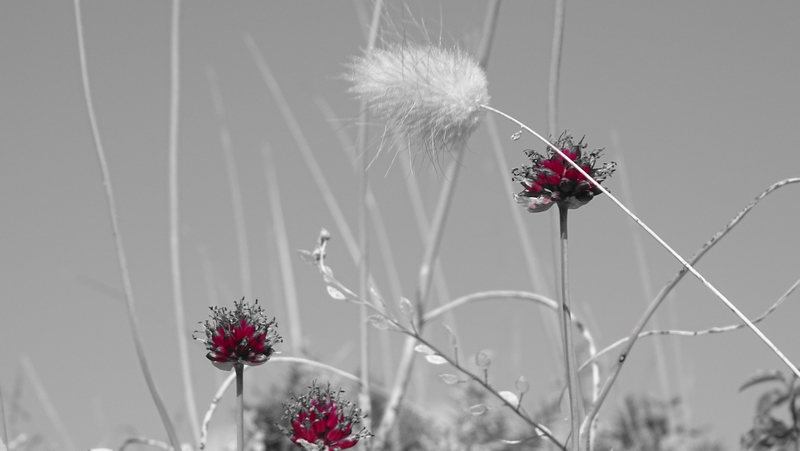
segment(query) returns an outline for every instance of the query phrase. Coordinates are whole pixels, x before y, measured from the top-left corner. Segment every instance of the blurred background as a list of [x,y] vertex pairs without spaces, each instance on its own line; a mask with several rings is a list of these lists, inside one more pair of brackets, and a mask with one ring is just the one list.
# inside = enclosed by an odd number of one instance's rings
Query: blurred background
[[[189,440],[178,359],[177,334],[189,335],[208,316],[208,304],[230,305],[243,296],[258,298],[286,338],[289,332],[261,148],[267,142],[272,150],[290,249],[312,249],[322,226],[332,232],[327,261],[341,281],[356,290],[359,275],[293,137],[243,40],[250,35],[274,73],[351,228],[357,232],[358,201],[353,148],[343,148],[337,132],[355,139],[359,106],[342,76],[352,58],[364,49],[368,2],[183,2],[181,11],[179,161],[181,262],[187,330],[176,330],[170,270],[167,177],[170,2],[109,2],[86,0],[82,7],[89,75],[102,141],[107,152],[145,345],[156,380],[184,440]],[[42,434],[44,443],[60,441],[39,400],[23,361],[28,358],[77,448],[115,446],[132,434],[166,440],[137,363],[128,326],[108,214],[81,85],[74,9],[71,2],[0,2],[0,264],[0,386],[13,433]],[[561,79],[559,124],[621,164],[606,186],[619,195],[627,178],[634,211],[687,259],[761,191],[781,179],[800,176],[800,103],[799,2],[628,2],[568,3]],[[505,185],[512,167],[527,163],[524,148],[544,149],[534,138],[508,139],[518,128],[498,118],[497,122],[508,167],[498,167],[485,124],[472,136],[440,252],[451,298],[489,289],[524,289],[553,296],[553,211],[523,218],[549,285],[534,287],[526,268]],[[740,384],[759,369],[786,368],[750,331],[708,336],[644,338],[634,350],[600,415],[611,422],[624,394],[645,393],[664,399],[681,396],[689,424],[706,428],[731,449],[750,426],[759,390],[738,393]],[[681,266],[603,195],[571,215],[570,275],[573,304],[601,348],[629,334],[647,304],[641,269],[646,266],[655,293]],[[773,304],[800,275],[798,187],[792,185],[767,197],[697,268],[752,319]],[[531,408],[560,390],[561,371],[544,326],[556,314],[528,302],[474,303],[455,312],[463,352],[493,351],[491,379],[498,389],[511,390],[519,374],[533,387],[524,402]],[[548,74],[554,12],[552,2],[503,2],[487,73],[492,104],[546,135]],[[423,250],[406,185],[408,179],[420,187],[430,215],[444,179],[438,164],[419,154],[412,162],[412,175],[389,148],[375,156],[382,127],[369,128],[370,182],[383,215],[404,295],[412,298]],[[317,272],[293,254],[304,341],[311,357],[354,373],[358,371],[358,307],[330,299]],[[485,1],[387,1],[385,40],[424,40],[422,27],[433,40],[471,50],[478,41],[486,10]],[[692,330],[737,323],[733,314],[694,278],[687,276],[657,315],[659,327]],[[229,180],[207,68],[213,67],[225,109],[243,202],[252,288],[243,287]],[[761,328],[793,362],[800,362],[797,327],[800,310],[795,293]],[[203,415],[223,375],[209,364],[201,343],[189,342],[198,414]],[[448,388],[436,375],[445,370],[418,360],[422,382],[409,398],[434,410],[448,401]],[[398,361],[404,337],[394,334],[387,354],[374,330],[371,369],[378,385]],[[250,371],[247,390],[256,397],[287,372],[283,362]],[[372,269],[383,293],[389,293],[389,278],[372,239]],[[219,433],[231,416],[232,396],[220,408],[214,426]],[[437,344],[448,345],[439,321],[426,330]],[[331,106],[333,121],[319,108],[320,100]],[[637,258],[636,239],[641,241],[645,262]],[[606,370],[618,354],[615,350],[602,364]],[[667,380],[658,377],[659,352]],[[291,356],[291,342],[278,348]]]

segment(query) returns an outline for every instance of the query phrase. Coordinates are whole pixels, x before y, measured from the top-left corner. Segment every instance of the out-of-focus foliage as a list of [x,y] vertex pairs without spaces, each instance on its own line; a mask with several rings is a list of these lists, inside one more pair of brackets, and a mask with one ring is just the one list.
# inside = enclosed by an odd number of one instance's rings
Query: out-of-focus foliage
[[[798,385],[798,379],[795,375],[788,379],[778,370],[757,373],[749,379],[740,387],[740,391],[756,385],[768,382],[776,382],[780,385],[763,393],[758,399],[752,428],[741,437],[741,449],[761,451],[795,451],[800,448],[800,408],[797,404],[797,399],[800,395],[800,385]],[[782,414],[775,409],[785,405],[787,410],[782,412],[788,418],[782,419],[776,416]]]

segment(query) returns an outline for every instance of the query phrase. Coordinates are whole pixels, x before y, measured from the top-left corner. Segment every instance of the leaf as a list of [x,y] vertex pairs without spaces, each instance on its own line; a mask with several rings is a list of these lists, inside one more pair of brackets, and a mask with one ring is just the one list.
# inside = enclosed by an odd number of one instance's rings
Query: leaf
[[389,330],[402,331],[402,329],[400,328],[392,321],[390,319],[380,315],[373,315],[368,318],[371,325],[377,329],[382,330]]
[[501,439],[501,442],[505,444],[518,444],[523,442],[523,440],[513,440]]
[[415,309],[411,301],[404,297],[400,297],[399,309],[402,314],[406,317],[412,319],[415,313]]
[[476,354],[475,358],[475,362],[478,367],[482,369],[486,369],[490,366],[491,362],[491,358],[490,358],[489,354],[484,351],[481,351]]
[[431,354],[433,355],[428,355],[426,356],[426,360],[430,363],[438,365],[445,364],[449,362],[441,355]]
[[471,406],[468,410],[469,413],[475,416],[478,416],[483,414],[487,412],[488,411],[488,407],[484,404],[478,404]]
[[789,399],[789,394],[785,393],[778,389],[774,389],[763,394],[759,399],[757,403],[757,408],[756,416],[760,416],[769,415],[770,411],[774,408],[781,405]]
[[515,408],[517,408],[519,404],[519,399],[515,393],[508,391],[500,391],[498,394],[505,400]]
[[414,350],[417,352],[426,354],[431,355],[436,353],[431,349],[431,348],[426,345],[422,344],[418,344],[420,345],[415,346]]
[[778,370],[772,370],[768,371],[760,371],[753,376],[748,379],[739,389],[740,392],[747,388],[763,382],[772,381],[779,381],[786,384],[785,378],[782,373]]
[[332,286],[328,285],[327,288],[328,293],[333,299],[338,300],[345,300],[347,299],[345,295],[340,291]]
[[449,374],[440,374],[439,376],[442,380],[445,383],[449,385],[455,384],[461,381],[460,380],[457,375]]
[[520,139],[522,132],[521,130],[520,130],[511,135],[511,140],[516,141]]
[[515,385],[517,389],[520,393],[526,393],[529,389],[530,388],[529,384],[524,376],[520,376],[516,382]]

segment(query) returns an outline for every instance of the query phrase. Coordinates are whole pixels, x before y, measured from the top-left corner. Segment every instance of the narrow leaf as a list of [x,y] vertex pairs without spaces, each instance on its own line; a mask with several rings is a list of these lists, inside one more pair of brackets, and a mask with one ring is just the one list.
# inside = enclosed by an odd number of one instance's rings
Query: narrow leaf
[[484,404],[478,404],[471,406],[468,410],[469,413],[475,416],[478,416],[483,414],[487,412],[488,411],[488,407]]
[[380,315],[373,315],[369,317],[369,321],[372,326],[380,330],[399,330],[398,328],[392,321],[385,317]]
[[519,404],[519,399],[515,393],[508,391],[502,391],[498,393],[500,394],[499,395],[510,404],[516,408]]
[[431,354],[433,355],[428,355],[426,356],[426,360],[430,363],[438,365],[445,364],[449,362],[441,355]]
[[459,382],[460,380],[457,375],[449,374],[440,374],[439,376],[442,380],[444,382],[449,385],[451,385]]
[[740,392],[747,388],[758,384],[763,382],[772,381],[779,381],[785,384],[786,383],[785,379],[783,375],[780,371],[776,370],[771,370],[769,371],[761,371],[756,374],[748,379],[739,389]]
[[399,303],[399,309],[402,314],[407,318],[412,319],[414,315],[415,311],[414,307],[410,300],[402,296]]
[[335,288],[329,285],[327,288],[328,293],[333,299],[338,300],[345,300],[347,299],[345,295],[342,292]]
[[416,346],[415,346],[414,350],[417,352],[422,353],[429,355],[435,354],[435,352],[429,347],[426,345],[420,344]]

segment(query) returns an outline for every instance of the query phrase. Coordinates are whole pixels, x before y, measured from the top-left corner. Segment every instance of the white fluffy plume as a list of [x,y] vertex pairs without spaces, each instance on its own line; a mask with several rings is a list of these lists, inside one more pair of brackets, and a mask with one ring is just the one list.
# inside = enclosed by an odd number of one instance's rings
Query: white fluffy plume
[[478,126],[483,119],[484,113],[480,106],[489,102],[486,76],[483,70],[471,56],[463,51],[430,45],[421,46],[407,43],[403,45],[394,44],[382,49],[376,48],[355,59],[346,78],[354,84],[350,91],[364,101],[372,113],[385,122],[385,136],[400,139],[403,145],[413,146],[418,145],[432,153],[451,150],[455,144],[464,142]]

